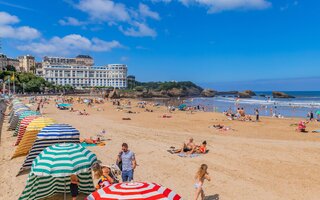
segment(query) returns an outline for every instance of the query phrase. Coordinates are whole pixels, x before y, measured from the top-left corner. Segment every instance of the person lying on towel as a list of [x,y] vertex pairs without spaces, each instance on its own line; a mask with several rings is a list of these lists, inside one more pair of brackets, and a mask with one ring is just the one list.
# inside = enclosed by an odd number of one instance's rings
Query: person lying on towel
[[187,142],[183,143],[182,148],[180,149],[173,150],[173,153],[181,153],[183,152],[187,154],[191,154],[195,152],[197,147],[194,142],[193,138],[190,138]]

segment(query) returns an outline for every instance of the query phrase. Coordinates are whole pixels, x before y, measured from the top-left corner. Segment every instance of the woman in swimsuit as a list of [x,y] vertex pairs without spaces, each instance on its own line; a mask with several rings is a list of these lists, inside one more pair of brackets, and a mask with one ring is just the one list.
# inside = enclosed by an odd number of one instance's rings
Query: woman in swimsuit
[[199,200],[198,199],[201,193],[201,200],[204,200],[205,196],[203,189],[204,180],[208,180],[209,181],[211,180],[207,171],[208,167],[206,164],[202,164],[195,176],[196,182],[194,186],[196,190],[195,195],[195,200]]

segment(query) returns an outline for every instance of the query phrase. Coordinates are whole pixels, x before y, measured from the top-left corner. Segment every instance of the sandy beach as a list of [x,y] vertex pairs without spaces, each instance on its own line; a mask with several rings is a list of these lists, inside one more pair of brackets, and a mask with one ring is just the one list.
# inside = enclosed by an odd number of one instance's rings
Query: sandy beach
[[[109,102],[91,107],[75,103],[73,107],[76,111],[86,109],[88,116],[81,116],[74,112],[58,110],[55,106],[53,101],[42,110],[43,115],[54,119],[59,123],[67,123],[78,129],[83,137],[88,138],[95,135],[105,128],[109,140],[104,147],[88,147],[104,164],[114,164],[123,142],[127,142],[130,148],[136,155],[138,166],[135,172],[135,180],[155,182],[161,184],[174,190],[185,199],[193,199],[194,191],[194,176],[198,168],[203,163],[207,163],[212,181],[204,183],[204,189],[207,199],[214,199],[229,200],[238,199],[255,200],[302,199],[315,200],[319,199],[320,191],[320,133],[311,133],[311,130],[320,129],[320,123],[311,121],[308,125],[309,133],[299,133],[289,124],[296,123],[301,119],[277,119],[265,117],[261,117],[261,122],[229,121],[222,113],[196,112],[192,114],[181,111],[176,111],[171,114],[173,118],[161,118],[163,114],[167,112],[165,107],[159,107],[147,106],[155,112],[147,112],[143,109],[136,106],[137,101],[131,100],[133,115],[119,110]],[[26,157],[21,157],[10,160],[15,148],[13,145],[16,139],[11,131],[7,131],[8,123],[8,118],[6,116],[1,134],[0,157],[0,178],[1,198],[6,200],[17,199],[25,187],[27,175],[15,176]],[[179,147],[191,136],[198,145],[205,139],[208,143],[209,153],[193,158],[183,158],[166,152],[172,146]],[[219,131],[208,127],[214,124],[222,124],[232,127],[236,131]],[[127,116],[132,120],[121,120]],[[97,110],[98,106],[101,111]]]

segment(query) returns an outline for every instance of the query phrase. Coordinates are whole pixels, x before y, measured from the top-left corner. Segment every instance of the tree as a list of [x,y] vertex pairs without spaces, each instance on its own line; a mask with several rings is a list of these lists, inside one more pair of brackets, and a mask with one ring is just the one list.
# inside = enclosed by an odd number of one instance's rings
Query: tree
[[6,71],[11,71],[16,72],[16,68],[12,65],[7,65],[5,68]]
[[30,69],[30,70],[34,75],[36,72],[36,67],[35,66],[31,66]]

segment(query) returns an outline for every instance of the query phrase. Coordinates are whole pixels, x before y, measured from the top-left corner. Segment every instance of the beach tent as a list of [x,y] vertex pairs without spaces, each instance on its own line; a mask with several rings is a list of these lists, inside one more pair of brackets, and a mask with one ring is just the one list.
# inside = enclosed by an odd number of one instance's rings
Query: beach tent
[[[70,184],[70,176],[60,177],[45,176],[43,177],[37,176],[32,173],[30,173],[27,180],[27,184],[24,190],[18,200],[36,200],[45,199],[48,197],[58,193],[70,193],[70,187],[68,187]],[[78,187],[80,192],[84,194],[89,194],[95,190],[92,178],[91,172],[89,171],[78,174],[79,183]]]
[[184,110],[187,106],[186,104],[182,104],[178,106],[179,111],[180,110]]
[[18,174],[18,175],[22,173],[24,171],[30,169],[33,161],[45,148],[54,144],[63,143],[77,143],[81,142],[79,140],[80,134],[78,130],[67,124],[53,124],[45,127],[38,133],[37,138],[27,156]]
[[15,131],[13,135],[16,136],[18,133],[19,128],[22,121],[25,117],[32,116],[39,116],[40,114],[39,112],[35,111],[26,111],[22,113],[19,117],[18,122],[16,126]]
[[127,200],[132,199],[137,199],[141,200],[145,199],[152,200],[178,200],[182,199],[181,196],[172,191],[172,190],[155,183],[141,182],[135,182],[131,183],[123,183],[113,184],[98,190],[89,195],[85,200],[102,200],[119,199],[123,199]]
[[70,179],[70,175],[77,174],[80,182],[79,187],[79,192],[86,194],[94,191],[94,187],[90,170],[92,166],[97,160],[96,155],[84,147],[78,144],[63,143],[65,144],[57,144],[50,146],[45,149],[34,159],[27,183],[27,184],[22,194],[19,199],[22,200],[27,199],[31,199],[35,200],[44,198],[56,193],[64,193],[66,198],[66,192],[69,192]]
[[17,126],[18,130],[17,132],[14,132],[13,136],[18,136],[16,142],[15,146],[18,145],[22,138],[25,132],[27,127],[31,121],[32,121],[37,118],[41,116],[36,115],[32,115],[32,116],[25,117],[20,123],[19,127],[18,128]]
[[58,107],[71,107],[72,105],[73,104],[64,103],[60,103],[62,104],[57,104]]
[[19,107],[21,106],[18,107],[13,109],[10,115],[8,123],[9,122],[10,124],[13,119],[15,115],[16,116],[18,112],[29,110],[31,110],[27,107],[25,106]]
[[25,155],[27,155],[32,146],[36,139],[37,134],[39,133],[41,129],[48,125],[56,123],[55,122],[53,119],[44,117],[39,117],[30,122],[23,136],[12,157],[13,158]]
[[15,130],[17,126],[23,117],[24,118],[25,116],[32,115],[40,115],[40,113],[35,111],[29,110],[22,110],[24,111],[17,112],[15,116],[13,116],[13,118],[9,126],[9,130]]

